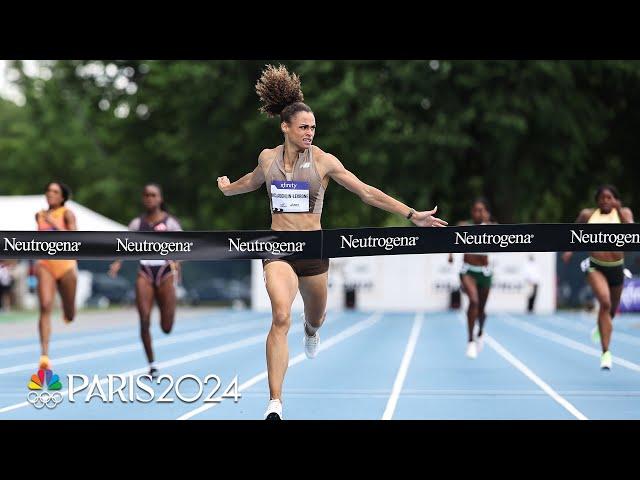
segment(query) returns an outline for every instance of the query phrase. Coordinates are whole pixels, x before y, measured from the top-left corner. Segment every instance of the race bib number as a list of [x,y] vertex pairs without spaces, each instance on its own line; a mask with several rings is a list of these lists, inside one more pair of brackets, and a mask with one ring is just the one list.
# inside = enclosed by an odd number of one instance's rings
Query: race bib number
[[285,213],[298,212],[308,213],[309,209],[309,182],[287,181],[273,181],[271,184],[271,192],[272,204],[274,212],[281,212]]

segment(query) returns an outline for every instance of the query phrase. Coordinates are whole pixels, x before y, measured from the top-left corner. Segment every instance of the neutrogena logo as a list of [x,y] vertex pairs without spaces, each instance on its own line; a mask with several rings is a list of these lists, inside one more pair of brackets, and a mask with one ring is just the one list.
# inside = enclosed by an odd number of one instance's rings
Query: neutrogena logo
[[370,236],[365,238],[356,238],[351,234],[347,237],[341,234],[341,249],[348,248],[383,248],[388,251],[392,250],[396,247],[411,247],[416,246],[416,243],[419,237],[415,236],[409,237],[374,237]]
[[490,234],[486,233],[478,234],[474,234],[467,232],[455,232],[455,244],[457,245],[461,242],[466,245],[498,245],[502,248],[506,248],[510,245],[517,244],[531,244],[535,234]]
[[117,237],[117,252],[124,251],[129,252],[158,253],[163,256],[176,252],[191,252],[194,242],[157,242],[145,240],[143,241],[131,241],[127,236],[124,241]]
[[21,252],[43,252],[52,256],[62,252],[78,252],[82,242],[60,241],[42,241],[32,240],[28,241],[22,240],[17,240],[15,237],[9,238],[4,237],[4,251]]
[[252,241],[244,241],[240,238],[229,238],[229,251],[248,252],[269,252],[274,254],[302,252],[306,242],[278,242],[254,240]]
[[618,247],[622,247],[628,244],[640,244],[640,234],[606,233],[602,232],[592,233],[585,233],[584,230],[579,230],[579,234],[576,230],[570,230],[571,234],[571,239],[570,243],[573,244],[577,242],[582,244],[599,243],[603,243],[612,244]]
[[41,409],[45,407],[52,409],[62,402],[63,397],[59,391],[62,387],[59,376],[48,369],[39,369],[37,374],[32,375],[28,385],[30,391],[27,396],[27,400],[37,409]]

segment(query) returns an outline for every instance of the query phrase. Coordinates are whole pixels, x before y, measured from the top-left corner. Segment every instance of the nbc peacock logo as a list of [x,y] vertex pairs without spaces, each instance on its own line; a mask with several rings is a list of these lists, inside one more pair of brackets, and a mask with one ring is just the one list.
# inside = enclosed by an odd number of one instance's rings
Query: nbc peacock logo
[[59,376],[48,369],[39,369],[37,374],[32,375],[28,385],[30,391],[27,397],[28,402],[32,404],[36,409],[41,409],[46,406],[49,410],[55,408],[63,399],[62,395],[59,391],[62,387]]

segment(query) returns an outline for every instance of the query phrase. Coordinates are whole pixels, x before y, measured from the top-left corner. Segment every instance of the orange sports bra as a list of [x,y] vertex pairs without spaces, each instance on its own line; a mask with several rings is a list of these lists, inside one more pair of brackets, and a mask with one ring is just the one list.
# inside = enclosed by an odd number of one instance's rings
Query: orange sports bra
[[44,210],[39,211],[37,215],[37,223],[39,231],[44,231],[67,230],[65,221],[64,217],[67,207],[62,206],[52,211],[49,211],[49,215],[53,225],[44,219],[48,211]]

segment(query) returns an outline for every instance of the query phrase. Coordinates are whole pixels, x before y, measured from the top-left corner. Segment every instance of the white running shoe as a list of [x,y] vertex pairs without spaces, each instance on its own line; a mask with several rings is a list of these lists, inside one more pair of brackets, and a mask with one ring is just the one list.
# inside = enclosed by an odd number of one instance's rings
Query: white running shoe
[[314,336],[308,336],[306,332],[306,326],[307,324],[303,313],[303,321],[304,319],[303,328],[304,336],[303,341],[304,349],[307,359],[314,359],[317,355],[318,349],[320,341],[319,333],[317,330]]
[[282,411],[282,402],[278,399],[270,400],[266,411],[264,417],[265,420],[283,420]]
[[484,335],[480,335],[475,337],[475,341],[478,355],[483,350],[484,344]]
[[612,356],[609,350],[608,352],[604,352],[601,356],[600,368],[603,370],[611,370],[612,366]]
[[474,359],[476,358],[478,353],[477,351],[477,347],[476,342],[472,341],[468,343],[466,351],[466,356],[469,358]]

